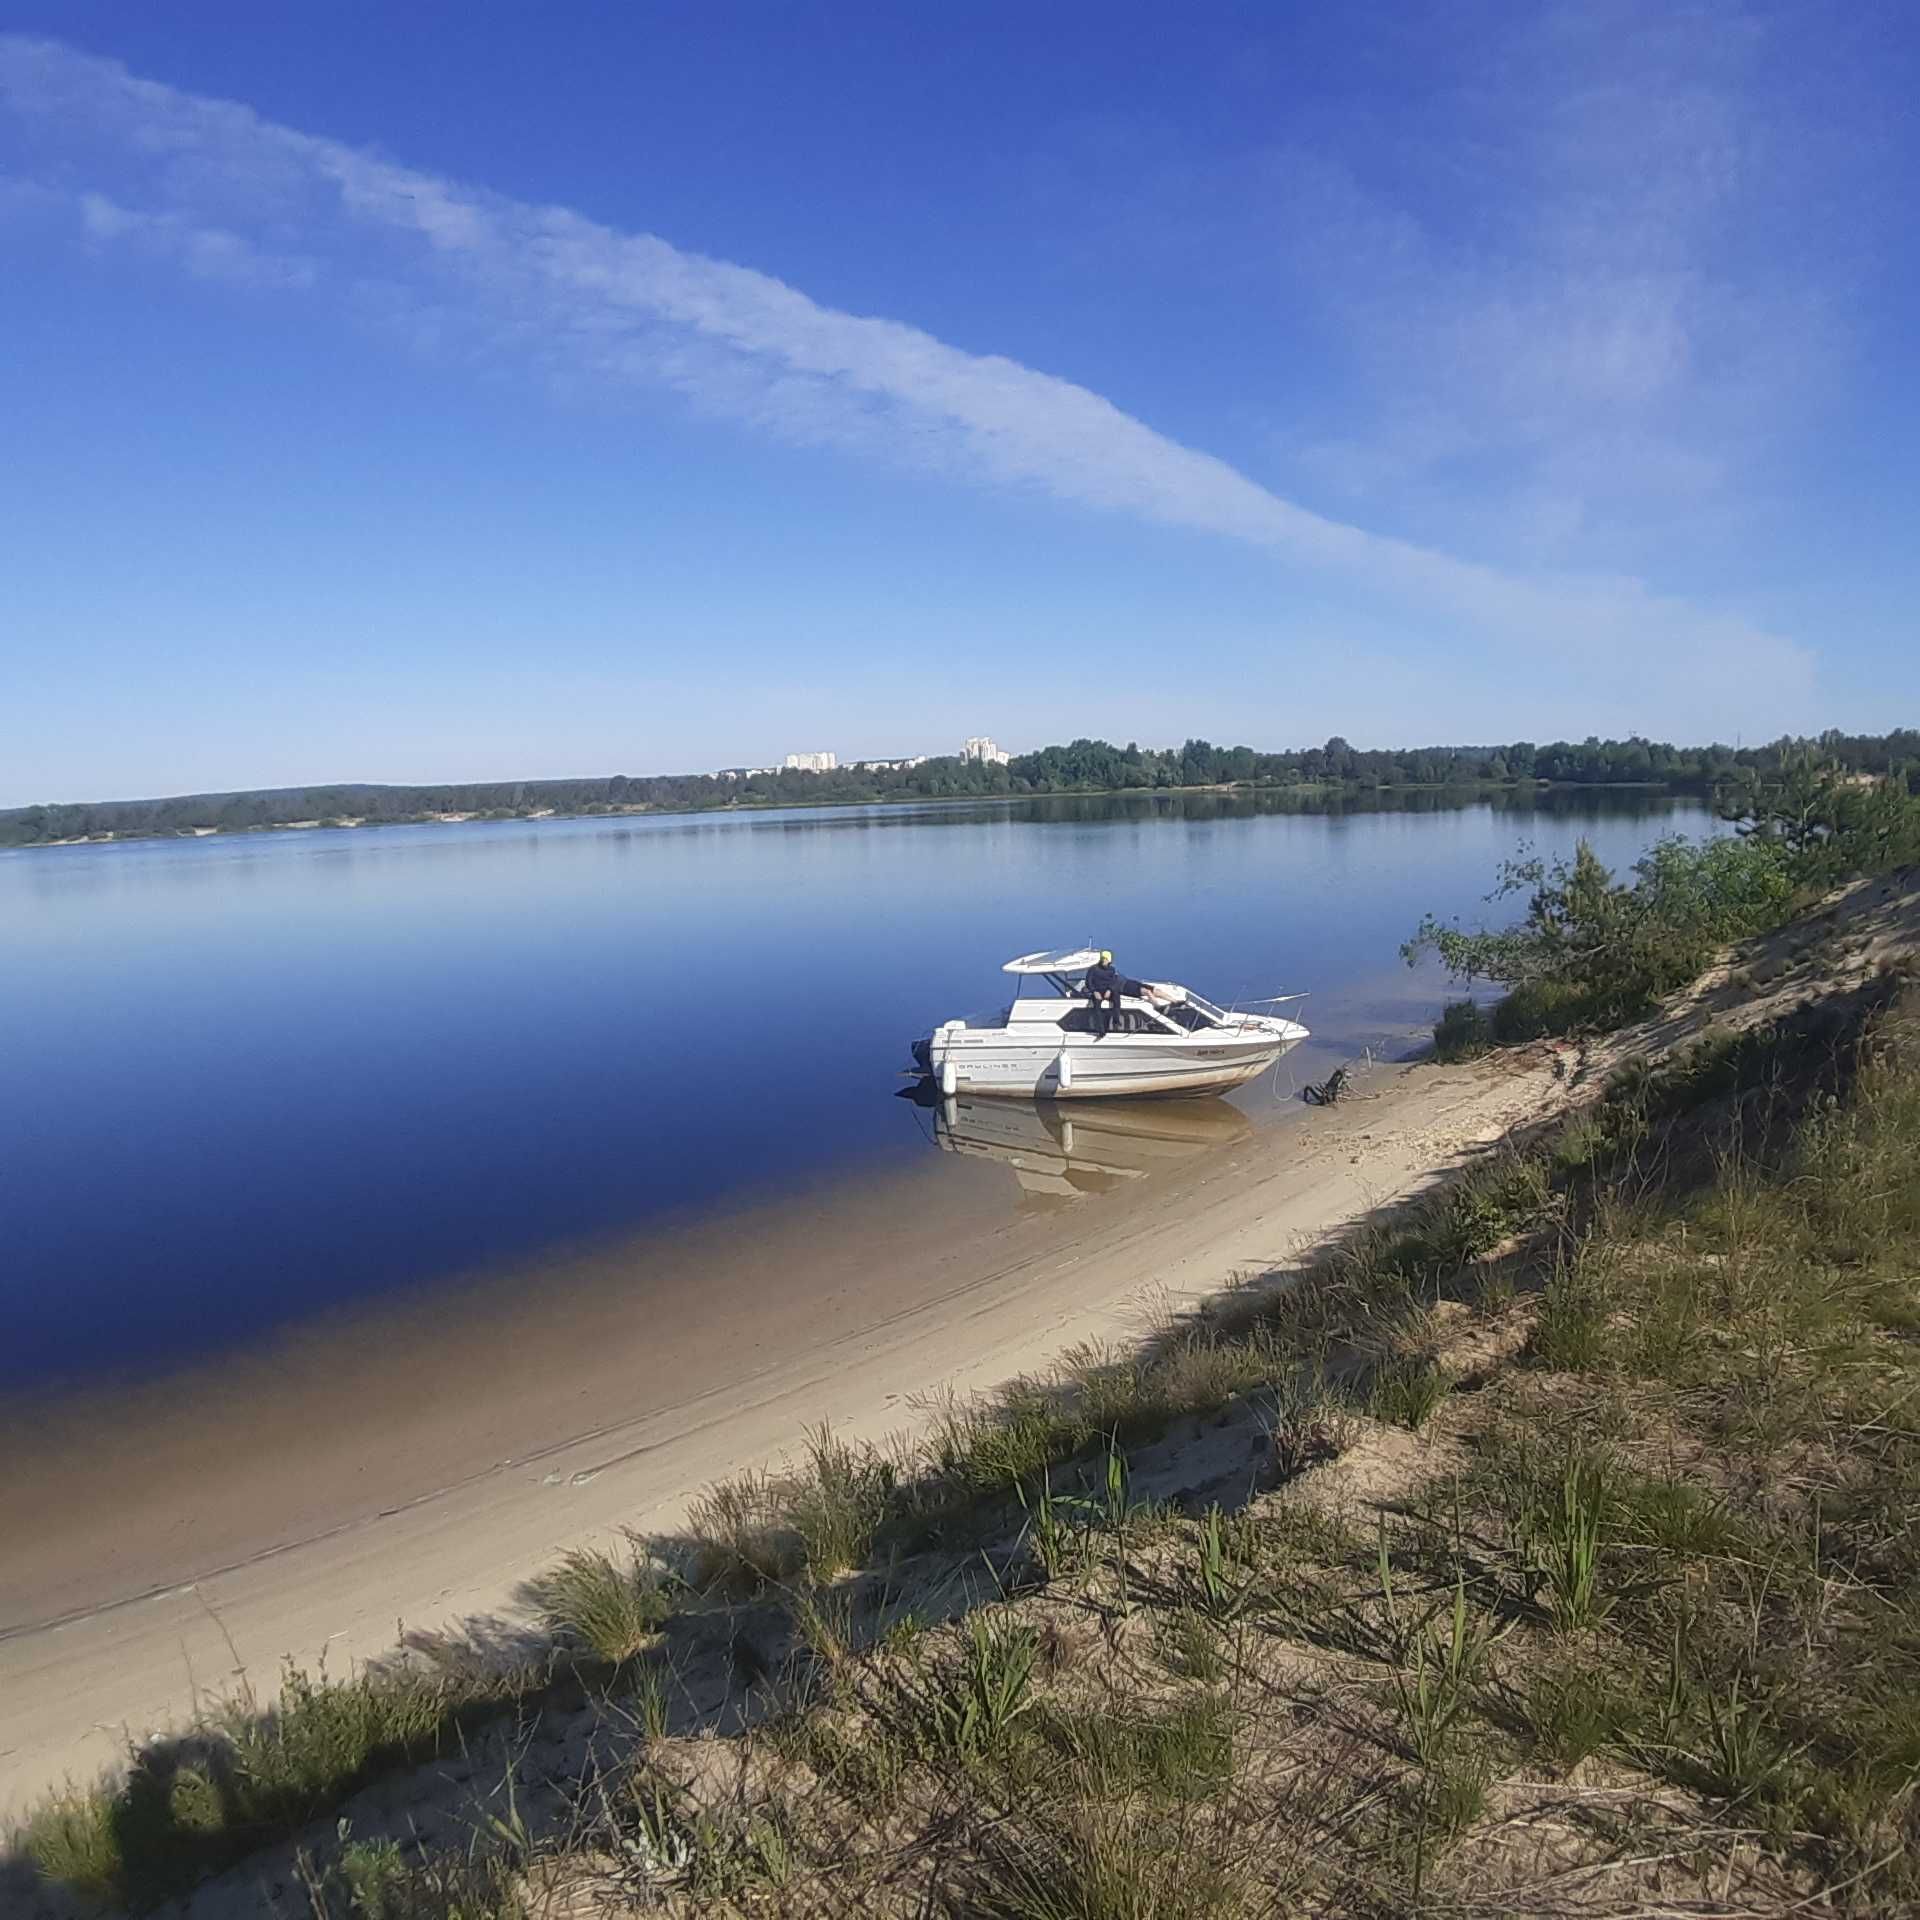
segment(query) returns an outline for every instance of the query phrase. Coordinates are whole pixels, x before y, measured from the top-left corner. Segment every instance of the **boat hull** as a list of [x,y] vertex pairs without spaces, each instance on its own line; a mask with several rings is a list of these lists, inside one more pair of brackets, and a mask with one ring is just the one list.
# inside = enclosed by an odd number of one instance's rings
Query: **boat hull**
[[987,1097],[1070,1100],[1199,1096],[1230,1091],[1256,1078],[1306,1036],[1303,1028],[1194,1045],[1147,1035],[1114,1034],[1102,1037],[1070,1034],[1044,1046],[994,1030],[944,1030],[934,1036],[928,1050],[928,1069],[943,1091]]

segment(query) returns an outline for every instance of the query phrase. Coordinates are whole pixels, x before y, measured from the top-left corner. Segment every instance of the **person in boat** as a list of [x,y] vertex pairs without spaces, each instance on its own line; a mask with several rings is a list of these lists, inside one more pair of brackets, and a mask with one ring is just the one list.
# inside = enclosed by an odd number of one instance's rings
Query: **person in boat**
[[1143,983],[1120,974],[1114,965],[1111,950],[1101,950],[1097,962],[1087,971],[1085,983],[1091,1007],[1095,1037],[1103,1037],[1111,1030],[1114,1016],[1119,1010],[1124,996],[1145,997],[1147,990]]

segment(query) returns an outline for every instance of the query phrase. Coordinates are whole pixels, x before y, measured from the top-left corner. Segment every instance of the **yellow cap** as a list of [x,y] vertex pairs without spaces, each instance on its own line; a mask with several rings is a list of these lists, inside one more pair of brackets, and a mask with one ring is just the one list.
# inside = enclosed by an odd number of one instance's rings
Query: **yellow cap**
[[1114,956],[1110,950],[1101,950],[1099,957],[1102,964],[1111,964]]

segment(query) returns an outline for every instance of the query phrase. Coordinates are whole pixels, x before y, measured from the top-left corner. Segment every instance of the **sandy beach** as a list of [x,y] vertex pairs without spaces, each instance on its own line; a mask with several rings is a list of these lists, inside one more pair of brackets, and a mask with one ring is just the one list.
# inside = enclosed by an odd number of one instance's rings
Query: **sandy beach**
[[1548,1062],[1467,1067],[1380,1066],[1335,1110],[1307,1110],[1090,1205],[1025,1213],[983,1235],[959,1201],[949,1251],[927,1259],[924,1208],[953,1202],[951,1183],[810,1202],[761,1223],[765,1258],[716,1264],[717,1249],[691,1233],[650,1281],[643,1309],[592,1254],[515,1297],[479,1295],[418,1320],[291,1344],[224,1370],[217,1405],[183,1382],[14,1424],[0,1589],[0,1809],[14,1811],[55,1782],[92,1776],[143,1734],[184,1719],[198,1700],[243,1682],[265,1691],[286,1658],[339,1670],[390,1649],[406,1630],[514,1614],[516,1590],[561,1550],[623,1528],[664,1531],[712,1479],[779,1457],[812,1422],[875,1438],[913,1425],[923,1395],[991,1387],[1078,1340],[1134,1334],[1166,1296],[1199,1295],[1279,1264],[1355,1215],[1404,1193],[1562,1097]]

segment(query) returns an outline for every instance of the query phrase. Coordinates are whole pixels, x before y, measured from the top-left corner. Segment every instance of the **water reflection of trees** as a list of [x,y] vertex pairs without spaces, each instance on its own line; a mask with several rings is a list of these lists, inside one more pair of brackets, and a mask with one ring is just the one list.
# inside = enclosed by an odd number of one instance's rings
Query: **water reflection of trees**
[[964,824],[988,816],[1033,824],[1094,824],[1111,821],[1202,821],[1247,819],[1274,815],[1336,817],[1363,814],[1431,814],[1481,808],[1502,816],[1581,820],[1649,818],[1701,805],[1697,796],[1650,790],[1541,788],[1502,790],[1469,787],[1452,789],[1187,792],[1032,797],[996,803],[863,810],[861,824],[887,824],[896,819],[924,824]]

